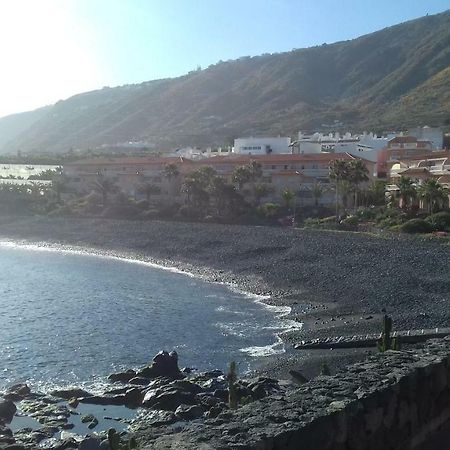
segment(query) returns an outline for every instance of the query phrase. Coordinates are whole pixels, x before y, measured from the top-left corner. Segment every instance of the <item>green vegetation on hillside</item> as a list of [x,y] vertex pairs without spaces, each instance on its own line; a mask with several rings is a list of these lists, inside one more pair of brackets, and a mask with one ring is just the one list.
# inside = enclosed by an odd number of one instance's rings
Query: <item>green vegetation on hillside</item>
[[[0,148],[5,152],[66,152],[70,149],[85,149],[137,140],[153,144],[160,150],[189,145],[203,146],[229,144],[235,136],[265,134],[294,134],[300,129],[325,129],[327,124],[342,123],[341,128],[355,130],[372,129],[378,131],[412,125],[449,125],[450,11],[426,17],[395,26],[349,41],[283,53],[241,58],[235,61],[220,62],[204,70],[194,71],[181,77],[88,92],[57,103],[38,118],[20,128],[15,117],[17,131],[7,146],[0,137]],[[4,123],[11,118],[0,119],[0,135]]]

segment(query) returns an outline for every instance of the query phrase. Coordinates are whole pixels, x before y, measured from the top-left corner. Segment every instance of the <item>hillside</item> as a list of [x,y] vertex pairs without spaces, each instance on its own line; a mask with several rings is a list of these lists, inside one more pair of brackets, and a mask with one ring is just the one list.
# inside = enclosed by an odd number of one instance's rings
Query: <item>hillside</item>
[[450,125],[449,91],[450,45],[450,11],[438,15],[425,17],[398,25],[349,41],[283,53],[241,58],[234,61],[221,62],[206,69],[180,77],[88,92],[57,103],[40,118],[22,129],[9,139],[5,139],[4,131],[6,118],[0,119],[0,148],[4,151],[66,151],[72,148],[85,148],[137,139],[154,143],[161,149],[190,145],[208,145],[228,143],[237,135],[276,134],[292,134],[301,129],[318,129],[337,120],[343,122],[343,129],[383,129],[422,124],[435,125]]
[[50,108],[51,107],[44,107],[33,111],[15,114],[0,119],[0,148],[9,142],[12,141],[36,122],[47,114]]

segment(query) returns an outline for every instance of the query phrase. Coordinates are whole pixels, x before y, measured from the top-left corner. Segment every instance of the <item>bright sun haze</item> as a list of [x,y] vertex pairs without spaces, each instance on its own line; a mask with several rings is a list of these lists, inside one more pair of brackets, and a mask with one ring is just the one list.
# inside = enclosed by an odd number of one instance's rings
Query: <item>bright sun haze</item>
[[211,0],[207,2],[192,0],[0,0],[0,52],[3,64],[0,74],[0,116],[44,106],[78,93],[107,86],[140,82],[158,78],[178,76],[200,66],[205,67],[218,61],[268,52],[277,52],[353,38],[399,22],[443,11],[449,7],[449,0],[399,0],[393,1],[345,0],[266,0]]

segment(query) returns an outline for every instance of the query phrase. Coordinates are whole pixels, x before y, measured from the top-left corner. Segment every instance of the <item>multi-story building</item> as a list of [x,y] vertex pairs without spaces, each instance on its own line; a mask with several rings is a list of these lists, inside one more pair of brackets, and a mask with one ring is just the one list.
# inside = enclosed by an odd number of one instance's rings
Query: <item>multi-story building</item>
[[[284,189],[289,189],[297,194],[298,199],[301,204],[313,203],[313,190],[318,183],[322,189],[321,203],[325,205],[333,204],[335,200],[333,184],[330,182],[329,173],[330,162],[340,159],[351,161],[357,158],[349,154],[343,153],[339,154],[321,153],[319,154],[286,154],[258,155],[254,156],[244,155],[225,157],[219,157],[209,160],[196,161],[195,166],[211,166],[221,175],[230,180],[233,172],[236,167],[248,164],[254,161],[261,165],[263,176],[261,181],[272,186],[273,190],[266,198],[271,201],[282,202],[282,193]],[[369,179],[374,179],[376,175],[376,164],[370,161],[363,160],[369,170]]]
[[[388,163],[389,169],[388,184],[386,188],[389,193],[395,197],[398,196],[399,187],[396,184],[401,176],[410,178],[415,184],[418,187],[429,179],[435,179],[445,187],[450,189],[450,150],[438,151],[423,154],[400,158],[396,161],[392,160]],[[424,205],[421,200],[417,205],[423,209]]]
[[[260,164],[263,174],[261,182],[269,184],[272,188],[271,193],[267,196],[267,200],[281,202],[283,190],[289,189],[295,192],[303,205],[313,201],[312,191],[318,183],[323,190],[321,204],[332,204],[334,200],[333,187],[329,177],[329,166],[332,161],[340,159],[351,161],[357,158],[344,152],[340,154],[322,153],[305,155],[295,154],[241,155],[219,156],[196,160],[189,160],[185,158],[166,157],[156,158],[143,157],[137,158],[103,158],[84,160],[64,165],[64,172],[71,180],[72,185],[79,193],[87,193],[93,190],[96,181],[100,177],[111,178],[120,190],[130,196],[137,197],[141,196],[139,187],[144,183],[151,183],[160,187],[162,196],[179,196],[179,188],[184,177],[191,172],[201,167],[208,166],[212,167],[217,173],[231,182],[233,173],[236,168],[250,163],[254,161]],[[167,164],[176,164],[181,175],[177,178],[178,188],[173,190],[173,180],[169,180],[164,175],[164,169]],[[362,159],[369,170],[369,178],[373,179],[376,175],[376,166],[374,162]]]
[[161,191],[161,195],[169,195],[171,191],[171,184],[176,180],[170,180],[164,176],[164,169],[167,164],[175,164],[181,176],[189,171],[192,161],[186,158],[174,157],[118,157],[116,158],[97,158],[82,160],[65,164],[63,168],[65,175],[69,178],[71,186],[77,192],[86,194],[94,190],[95,182],[101,177],[107,178],[113,181],[121,192],[134,197],[139,196],[140,187],[145,183],[150,183],[159,187]]

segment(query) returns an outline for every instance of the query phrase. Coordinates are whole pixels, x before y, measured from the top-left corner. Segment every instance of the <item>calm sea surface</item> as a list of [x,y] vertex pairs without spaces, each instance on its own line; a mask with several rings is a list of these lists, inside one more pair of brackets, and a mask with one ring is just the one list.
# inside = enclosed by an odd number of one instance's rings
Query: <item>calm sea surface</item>
[[235,292],[222,285],[208,283],[200,279],[138,263],[104,257],[30,249],[0,245],[0,387],[14,382],[26,381],[37,387],[71,384],[93,384],[115,370],[145,365],[159,349],[178,350],[180,365],[202,369],[217,368],[224,369],[231,360],[238,361],[241,373],[258,366],[263,355],[284,351],[276,335],[285,324],[274,311],[240,293]]

